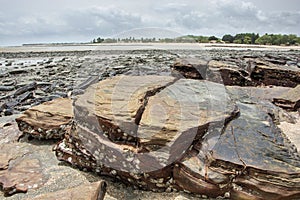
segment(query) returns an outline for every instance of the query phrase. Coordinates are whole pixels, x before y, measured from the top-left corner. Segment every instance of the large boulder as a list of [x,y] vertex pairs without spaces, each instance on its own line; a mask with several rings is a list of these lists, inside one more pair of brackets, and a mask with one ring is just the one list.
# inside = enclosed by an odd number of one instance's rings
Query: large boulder
[[[204,136],[209,128],[216,126],[222,127],[229,121],[238,114],[238,110],[227,94],[223,85],[210,82],[184,79],[176,81],[171,77],[153,76],[140,77],[128,76],[121,76],[103,81],[87,89],[86,93],[78,97],[74,104],[75,124],[62,142],[55,147],[58,158],[83,168],[91,169],[103,174],[111,175],[140,188],[163,191],[171,188],[173,164],[187,154],[194,144]],[[153,93],[153,86],[161,89]],[[140,116],[136,121],[137,112]]]

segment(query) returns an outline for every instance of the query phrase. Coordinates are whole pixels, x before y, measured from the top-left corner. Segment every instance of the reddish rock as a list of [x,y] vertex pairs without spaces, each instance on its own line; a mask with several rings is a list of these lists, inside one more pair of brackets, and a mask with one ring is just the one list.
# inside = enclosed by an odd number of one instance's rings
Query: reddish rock
[[11,143],[7,144],[1,145],[0,152],[0,185],[2,185],[3,191],[5,195],[11,195],[15,193],[22,192],[27,192],[27,190],[31,188],[36,189],[43,185],[47,179],[43,173],[42,165],[40,163],[39,159],[33,153],[31,149],[26,144],[20,143]]
[[6,123],[6,124],[2,126],[0,124],[0,145],[7,143],[10,143],[17,142],[17,140],[21,137],[22,133],[18,128],[18,126],[16,122],[9,122],[11,123]]

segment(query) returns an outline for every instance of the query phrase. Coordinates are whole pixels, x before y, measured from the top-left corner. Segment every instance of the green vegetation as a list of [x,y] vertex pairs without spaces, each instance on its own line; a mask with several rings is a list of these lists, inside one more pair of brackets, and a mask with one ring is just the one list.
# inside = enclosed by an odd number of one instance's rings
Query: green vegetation
[[297,37],[297,35],[291,34],[287,35],[275,34],[266,34],[260,37],[255,41],[257,44],[261,44],[266,45],[264,44],[277,45],[299,45],[300,43],[300,37]]
[[271,45],[300,45],[300,39],[297,35],[291,34],[288,35],[284,34],[266,34],[261,36],[257,33],[239,33],[234,36],[229,34],[225,34],[221,39],[215,36],[202,36],[188,35],[175,38],[136,38],[132,37],[126,38],[106,38],[106,39],[98,37],[98,38],[92,40],[91,43],[223,43],[244,44],[248,44]]

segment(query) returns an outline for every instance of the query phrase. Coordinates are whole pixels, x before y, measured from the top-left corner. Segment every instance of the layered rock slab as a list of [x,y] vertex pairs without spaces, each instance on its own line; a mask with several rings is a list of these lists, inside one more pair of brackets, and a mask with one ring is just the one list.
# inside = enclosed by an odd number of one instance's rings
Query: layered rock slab
[[242,86],[250,86],[271,85],[287,87],[296,87],[300,82],[300,72],[299,68],[292,66],[288,66],[284,65],[276,64],[269,62],[263,58],[246,58],[242,61],[238,61],[223,60],[225,61],[213,60],[208,61],[201,59],[180,59],[176,60],[172,67],[173,70],[186,78],[193,79],[207,80],[231,86],[235,85]]
[[300,85],[298,85],[298,86],[292,89],[291,89],[287,92],[286,92],[280,96],[273,99],[273,103],[280,107],[281,107],[288,110],[295,111],[299,109],[300,107]]
[[67,98],[59,98],[54,100],[35,106],[25,111],[21,116],[16,119],[20,130],[24,133],[40,139],[59,139],[63,137],[68,126],[71,122],[73,117],[72,100]]
[[259,59],[254,59],[256,60],[251,60],[249,61],[253,63],[254,67],[251,72],[250,76],[252,80],[258,84],[271,85],[281,86],[288,87],[296,87],[299,83],[300,85],[300,69],[297,67],[282,65],[278,65]]
[[[299,182],[300,172],[300,161],[298,152],[293,147],[284,135],[273,122],[272,118],[258,105],[246,103],[237,103],[240,110],[240,116],[229,123],[220,136],[214,146],[207,147],[204,142],[196,146],[195,151],[175,166],[174,171],[174,180],[181,188],[198,193],[205,193],[210,196],[221,195],[227,193],[234,199],[286,199],[299,198],[300,194]],[[211,135],[215,131],[219,132],[219,129],[212,130]]]
[[188,58],[190,59],[177,59],[173,65],[171,66],[174,71],[179,73],[186,78],[202,80],[206,80],[227,85],[251,86],[255,85],[251,80],[249,76],[249,72],[247,70],[240,67],[235,63],[222,61],[212,60],[208,61],[201,59],[194,59]]
[[[210,127],[217,125],[222,127],[232,118],[237,115],[238,110],[227,94],[223,85],[205,81],[189,80],[184,79],[175,81],[169,77],[146,76],[146,77],[116,77],[99,83],[99,95],[95,89],[97,85],[92,86],[91,90],[79,97],[75,103],[75,119],[77,123],[72,127],[71,132],[56,148],[58,158],[83,168],[90,169],[119,178],[126,182],[137,186],[141,188],[162,191],[168,189],[172,184],[172,170],[174,162],[187,153],[196,141],[200,140]],[[152,95],[146,95],[153,92],[152,82],[160,85],[159,80],[169,80],[164,88],[160,89]],[[140,110],[141,106],[132,106],[132,102],[143,102],[147,104],[141,104],[143,111],[137,124],[134,117]],[[124,135],[120,138],[112,138],[116,132]],[[95,102],[90,98],[86,98],[86,94],[92,91],[92,95],[87,95],[94,97]],[[103,123],[103,118],[110,122],[109,126]],[[115,106],[122,108],[119,113],[114,109]],[[123,78],[127,81],[119,86],[115,83],[121,83]],[[134,96],[133,100],[126,98],[126,95]],[[138,84],[142,89],[137,90],[143,92],[137,92],[136,88]],[[106,94],[103,95],[101,90],[105,90]],[[103,106],[109,101],[109,106]],[[153,81],[144,82],[149,79]],[[129,85],[128,82],[135,82]],[[130,135],[124,138],[125,134]],[[121,91],[126,88],[126,92]],[[115,95],[115,99],[110,98]],[[136,135],[131,135],[132,131]],[[107,117],[103,117],[105,113]]]

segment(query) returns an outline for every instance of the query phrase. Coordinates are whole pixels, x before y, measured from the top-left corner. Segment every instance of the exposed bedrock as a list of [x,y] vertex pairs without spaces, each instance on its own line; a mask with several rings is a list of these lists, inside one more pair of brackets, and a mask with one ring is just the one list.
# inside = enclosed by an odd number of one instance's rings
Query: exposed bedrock
[[242,62],[238,60],[232,61],[222,60],[224,61],[212,60],[207,61],[202,59],[188,58],[186,59],[177,59],[173,65],[171,66],[174,72],[179,74],[186,78],[193,79],[203,79],[227,85],[250,86],[271,85],[289,87],[296,87],[300,82],[300,68],[293,66],[282,65],[279,63],[275,64],[261,58],[246,58]]
[[[28,114],[19,118],[18,123],[30,122],[40,115],[48,117],[39,118],[39,123],[35,121],[31,125],[31,130],[38,130],[39,124],[54,130],[64,122],[65,127],[63,138],[54,148],[57,158],[85,170],[95,171],[100,175],[108,175],[140,189],[159,191],[167,191],[180,190],[214,197],[223,196],[235,199],[283,199],[300,198],[300,160],[298,150],[291,142],[277,125],[284,121],[295,123],[294,119],[282,109],[271,103],[271,99],[287,89],[282,87],[275,88],[263,88],[226,86],[206,80],[178,79],[168,76],[117,76],[89,86],[84,93],[75,97],[73,102],[67,99],[59,99],[39,106],[44,106],[42,114],[34,106]],[[27,133],[35,135],[39,138],[45,138],[43,132],[29,131],[25,129]],[[57,121],[55,127],[50,126],[53,121]]]

